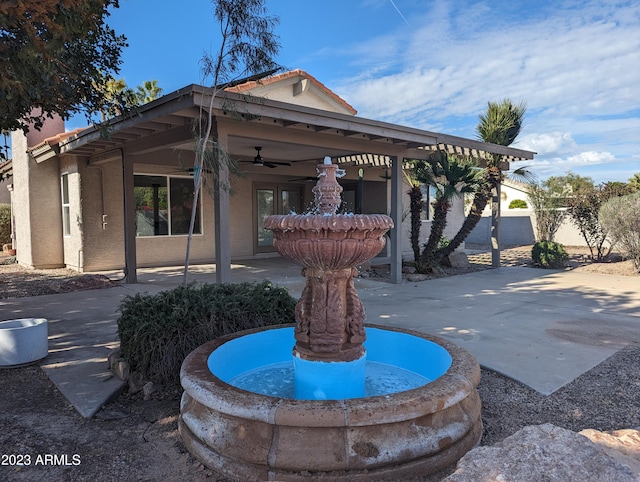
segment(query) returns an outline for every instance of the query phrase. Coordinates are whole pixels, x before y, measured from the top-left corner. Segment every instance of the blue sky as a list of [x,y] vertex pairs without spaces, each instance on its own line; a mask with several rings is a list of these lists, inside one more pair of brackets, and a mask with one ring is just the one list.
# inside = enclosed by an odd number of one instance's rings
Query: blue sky
[[[487,101],[505,98],[526,102],[528,107],[524,130],[514,146],[539,152],[535,161],[526,163],[540,179],[570,171],[602,182],[611,180],[624,181],[640,170],[640,2],[634,1],[598,0],[557,0],[552,2],[505,0],[328,0],[318,1],[268,0],[269,13],[281,18],[276,31],[282,45],[277,61],[289,69],[300,68],[310,73],[356,108],[360,116],[474,139],[478,115],[486,110]],[[218,39],[210,2],[201,0],[178,3],[173,0],[120,0],[120,8],[113,12],[108,24],[128,38],[129,46],[124,53],[121,75],[131,87],[155,78],[166,93],[201,80],[199,61],[205,49],[216,49]]]

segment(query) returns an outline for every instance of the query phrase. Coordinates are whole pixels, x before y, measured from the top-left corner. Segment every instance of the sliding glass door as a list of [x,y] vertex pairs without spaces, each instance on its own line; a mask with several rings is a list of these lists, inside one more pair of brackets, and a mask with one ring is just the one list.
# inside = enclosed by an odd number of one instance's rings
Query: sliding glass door
[[256,253],[274,251],[272,232],[263,228],[264,218],[269,215],[280,214],[301,213],[302,209],[302,198],[303,186],[291,184],[287,185],[273,184],[262,184],[254,186],[254,198],[255,226],[254,230],[256,234],[254,244]]

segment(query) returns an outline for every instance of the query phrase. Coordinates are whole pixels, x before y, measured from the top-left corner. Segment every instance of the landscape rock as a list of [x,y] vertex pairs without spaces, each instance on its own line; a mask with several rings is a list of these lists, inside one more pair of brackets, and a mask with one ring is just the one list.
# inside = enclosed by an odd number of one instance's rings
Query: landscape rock
[[415,282],[424,281],[431,278],[428,274],[424,274],[417,273],[413,274],[408,274],[406,277],[407,281],[411,282]]
[[372,266],[372,265],[369,259],[358,266],[357,269],[358,269],[360,273],[365,272],[371,270]]
[[143,388],[146,382],[143,378],[142,374],[138,372],[134,372],[130,374],[128,379],[129,393],[132,394],[138,393],[143,390]]
[[465,268],[463,269],[469,268],[470,264],[467,256],[465,252],[461,251],[455,251],[448,256],[449,263],[452,268]]
[[636,469],[640,475],[640,429],[628,429],[606,432],[602,432],[592,429],[587,429],[578,433],[598,445],[609,454],[613,457],[617,457],[621,454],[626,457],[630,457],[636,461]]
[[[515,482],[527,482],[537,480],[543,480],[551,482],[563,482],[571,480],[579,480],[583,482],[597,482],[606,481],[629,482],[640,480],[640,466],[637,459],[612,448],[593,442],[586,436],[549,424],[525,427],[496,445],[477,447],[466,454],[458,463],[455,472],[444,480],[448,482],[506,481]],[[634,439],[625,435],[622,437],[623,445]]]
[[155,390],[155,386],[154,388],[153,382],[146,382],[142,388],[143,396],[144,400],[150,400],[151,396],[151,395]]
[[118,359],[115,363],[112,370],[115,376],[117,376],[120,380],[127,381],[129,378],[130,372],[130,368],[128,363],[122,359]]
[[110,352],[107,357],[109,370],[113,371],[115,365],[117,361],[122,360],[121,353],[119,349],[115,349]]

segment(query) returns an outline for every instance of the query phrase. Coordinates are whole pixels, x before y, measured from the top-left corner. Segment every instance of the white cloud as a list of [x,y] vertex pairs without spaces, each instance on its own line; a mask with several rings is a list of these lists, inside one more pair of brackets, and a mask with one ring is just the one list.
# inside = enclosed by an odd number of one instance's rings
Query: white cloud
[[[538,157],[532,161],[526,161],[530,171],[534,173],[539,177],[543,179],[552,175],[561,175],[570,171],[578,173],[582,171],[582,168],[609,164],[616,161],[616,157],[610,152],[585,151],[577,154],[565,157],[542,156]],[[520,167],[517,164],[513,167]],[[601,172],[605,173],[606,169]]]
[[528,106],[527,119],[517,147],[538,151],[541,166],[559,165],[564,170],[579,166],[614,162],[616,158],[629,158],[636,151],[640,129],[640,100],[637,95],[640,82],[640,4],[605,0],[576,3],[570,0],[539,6],[534,10],[520,12],[516,9],[496,16],[491,3],[449,2],[435,1],[429,11],[405,13],[413,25],[423,25],[415,30],[399,32],[389,42],[389,34],[379,41],[359,45],[355,50],[361,65],[371,64],[379,67],[366,75],[343,80],[337,90],[364,116],[472,137],[477,115],[485,110],[487,101],[510,98],[516,101],[524,100]]
[[570,133],[564,132],[557,131],[546,133],[534,133],[523,136],[518,143],[519,148],[536,152],[539,156],[552,154],[574,149],[576,144]]

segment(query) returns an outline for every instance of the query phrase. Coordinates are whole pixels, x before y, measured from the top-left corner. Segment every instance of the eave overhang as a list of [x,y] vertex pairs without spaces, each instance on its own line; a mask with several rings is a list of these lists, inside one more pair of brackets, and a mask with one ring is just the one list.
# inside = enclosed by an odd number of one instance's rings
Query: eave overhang
[[[425,158],[433,149],[443,149],[449,152],[485,159],[494,154],[501,155],[504,166],[508,170],[508,161],[533,160],[534,152],[428,131],[350,115],[332,112],[230,92],[222,92],[218,90],[213,101],[213,115],[228,122],[248,123],[256,126],[268,126],[274,134],[279,133],[274,128],[286,131],[299,131],[331,137],[348,154],[364,153],[382,156],[398,156]],[[135,149],[149,148],[151,141],[163,142],[166,138],[177,142],[186,140],[191,125],[211,103],[213,89],[193,84],[148,103],[126,116],[115,118],[100,126],[91,126],[53,145],[45,144],[31,148],[30,153],[39,163],[57,155],[70,154],[87,157],[97,155],[113,149]]]

